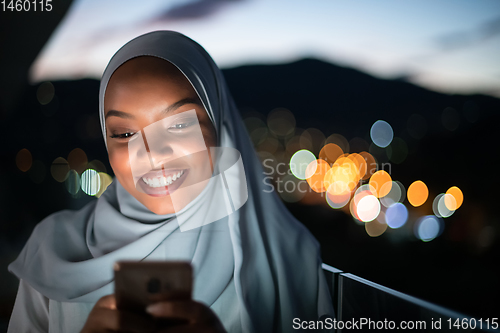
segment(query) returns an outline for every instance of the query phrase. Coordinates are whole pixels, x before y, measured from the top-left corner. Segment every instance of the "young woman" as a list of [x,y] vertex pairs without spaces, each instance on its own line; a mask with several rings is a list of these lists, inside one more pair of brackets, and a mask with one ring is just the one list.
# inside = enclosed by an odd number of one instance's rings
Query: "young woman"
[[[322,271],[318,243],[305,227],[291,215],[276,194],[266,192],[262,168],[220,71],[206,51],[198,44],[182,34],[171,31],[155,31],[135,38],[126,44],[114,55],[103,74],[100,89],[100,119],[104,139],[115,178],[101,197],[77,211],[64,210],[48,216],[35,229],[18,258],[8,268],[21,280],[8,332],[156,332],[152,317],[185,319],[184,323],[164,330],[168,332],[294,332],[294,319],[315,321],[324,316],[334,316],[328,289]],[[124,260],[186,260],[192,263],[194,270],[193,300],[160,302],[148,308],[149,316],[117,310],[113,293],[113,263]],[[120,327],[119,315],[130,320],[125,327]]]

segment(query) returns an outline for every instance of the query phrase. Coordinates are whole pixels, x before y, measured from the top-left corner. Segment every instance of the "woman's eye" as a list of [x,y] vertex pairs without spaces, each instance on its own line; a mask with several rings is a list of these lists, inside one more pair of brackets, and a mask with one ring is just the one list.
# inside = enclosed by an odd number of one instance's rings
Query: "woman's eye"
[[109,137],[114,138],[123,139],[127,139],[131,137],[137,133],[133,133],[127,132],[129,133],[115,134],[114,134]]
[[168,130],[172,131],[176,131],[185,129],[194,124],[193,120],[192,122],[188,122],[180,123],[175,124],[169,127]]

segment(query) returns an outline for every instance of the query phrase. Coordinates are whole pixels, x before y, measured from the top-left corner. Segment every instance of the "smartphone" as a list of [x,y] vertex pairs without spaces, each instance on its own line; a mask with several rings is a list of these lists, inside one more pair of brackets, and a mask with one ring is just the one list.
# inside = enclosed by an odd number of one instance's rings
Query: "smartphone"
[[164,300],[181,299],[190,299],[192,294],[193,278],[192,267],[190,262],[184,261],[117,261],[114,266],[115,285],[114,286],[117,309],[144,313],[146,308],[149,304]]

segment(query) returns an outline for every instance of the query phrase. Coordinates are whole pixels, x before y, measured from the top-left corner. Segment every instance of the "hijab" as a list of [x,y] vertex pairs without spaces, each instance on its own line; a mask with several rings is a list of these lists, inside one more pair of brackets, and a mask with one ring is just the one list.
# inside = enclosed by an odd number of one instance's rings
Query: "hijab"
[[138,56],[155,56],[171,62],[185,75],[199,96],[216,130],[218,146],[233,156],[230,163],[219,163],[214,174],[222,174],[238,193],[227,214],[216,220],[182,230],[176,220],[191,221],[210,214],[221,206],[217,194],[221,187],[220,177],[212,177],[208,184],[196,198],[176,214],[158,215],[152,212],[125,190],[116,178],[101,196],[78,211],[64,210],[51,214],[38,224],[17,259],[9,265],[9,270],[48,298],[65,302],[95,302],[102,296],[113,293],[113,263],[118,260],[189,260],[194,268],[194,283],[193,298],[211,306],[233,278],[244,332],[263,332],[292,331],[293,319],[316,320],[325,315],[334,316],[331,300],[321,266],[319,244],[306,228],[288,211],[275,192],[266,191],[262,167],[220,70],[210,56],[199,44],[182,34],[172,31],[154,31],[132,39],[115,53],[103,73],[99,94],[99,112],[103,136],[106,143],[106,131],[104,119],[104,96],[107,85],[114,71],[126,61]]

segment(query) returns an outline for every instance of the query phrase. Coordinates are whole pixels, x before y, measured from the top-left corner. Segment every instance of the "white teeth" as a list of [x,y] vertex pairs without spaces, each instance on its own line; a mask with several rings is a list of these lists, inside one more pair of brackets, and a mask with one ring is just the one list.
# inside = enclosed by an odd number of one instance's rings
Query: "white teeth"
[[160,176],[162,177],[148,178],[144,178],[143,176],[142,180],[148,185],[152,187],[156,187],[167,186],[171,185],[173,182],[180,178],[180,176],[184,173],[184,169],[176,174],[170,175],[168,177]]

